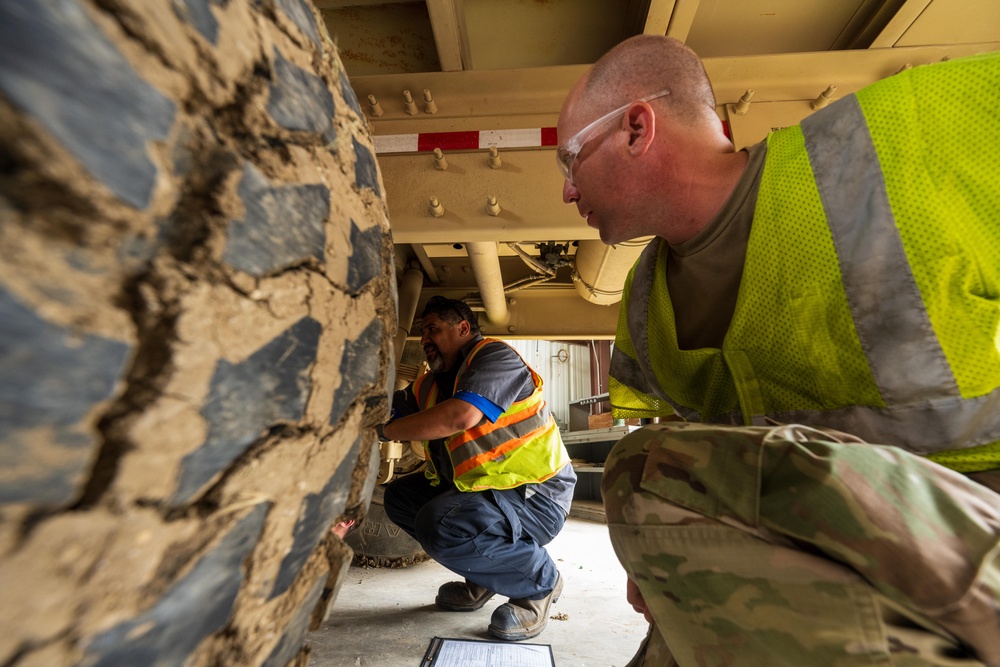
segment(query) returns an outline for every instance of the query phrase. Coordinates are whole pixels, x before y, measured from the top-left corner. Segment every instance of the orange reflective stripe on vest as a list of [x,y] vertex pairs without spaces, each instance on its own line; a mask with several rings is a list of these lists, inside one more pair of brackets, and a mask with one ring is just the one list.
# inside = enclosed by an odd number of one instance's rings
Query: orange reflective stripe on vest
[[[536,388],[530,396],[514,403],[494,422],[484,419],[473,428],[457,433],[445,440],[453,466],[456,486],[463,491],[489,488],[510,488],[527,483],[539,483],[553,475],[570,460],[559,436],[558,428],[542,396],[542,378],[526,364]],[[439,394],[433,375],[426,373],[414,382],[413,389],[419,407],[422,411],[436,404]],[[469,352],[456,376],[453,392],[457,389],[461,377],[479,351],[489,344],[503,342],[492,339],[483,339]],[[436,471],[427,471],[427,477],[437,480]],[[430,459],[428,443],[424,442],[425,457]]]

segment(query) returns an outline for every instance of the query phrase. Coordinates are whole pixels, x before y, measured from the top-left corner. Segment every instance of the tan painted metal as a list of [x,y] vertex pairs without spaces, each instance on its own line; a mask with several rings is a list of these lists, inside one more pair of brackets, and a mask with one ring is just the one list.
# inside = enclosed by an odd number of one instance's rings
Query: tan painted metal
[[[487,163],[487,151],[446,152],[448,171],[435,171],[432,157],[426,154],[381,155],[379,161],[389,198],[395,243],[448,243],[472,241],[518,242],[552,240],[585,240],[598,238],[596,231],[587,227],[574,208],[561,203],[562,181],[551,149],[505,149],[502,167],[492,170]],[[813,111],[809,106],[818,93],[835,82],[838,98],[893,73],[908,63],[934,62],[944,57],[1000,49],[1000,43],[790,55],[711,59],[705,62],[722,101],[737,101],[751,83],[756,94],[748,112],[738,120],[729,116],[735,145],[742,147],[762,139],[770,129],[798,122]],[[543,118],[544,126],[554,126],[561,98],[550,91],[561,81],[568,86],[584,68],[550,68],[551,81],[537,72],[492,72],[436,73],[433,84],[442,116],[455,104],[467,108],[467,115],[450,121],[458,129],[498,129],[497,125],[531,127],[514,114],[521,109],[539,110],[548,104],[552,114]],[[437,118],[419,117],[404,121],[387,108],[385,118],[374,122],[377,133],[440,131]],[[506,75],[510,92],[506,104],[512,115],[502,118],[491,113],[493,104],[502,104],[492,93],[499,76]],[[495,194],[503,207],[498,216],[489,216],[482,205],[488,194]],[[362,77],[358,88],[389,86],[388,80],[403,79],[394,75],[372,80]],[[426,211],[429,196],[437,196],[446,212],[436,219]],[[769,119],[769,110],[780,109],[780,115]]]
[[[549,150],[505,150],[503,165],[491,170],[485,158],[487,151],[447,153],[449,168],[445,171],[435,170],[431,155],[389,155],[379,160],[387,190],[395,193],[390,202],[393,239],[395,243],[449,244],[471,242],[531,242],[553,240],[598,239],[598,232],[586,226],[575,207],[564,204],[561,199],[562,177],[556,166],[553,152]],[[444,210],[440,217],[434,217],[428,210],[429,196],[437,196]],[[491,193],[496,196],[501,210],[494,216],[486,211],[487,198]]]
[[412,244],[411,248],[428,279],[432,285],[438,285],[440,280],[428,254],[422,244]]
[[[509,298],[508,312],[510,316],[506,325],[498,325],[490,322],[484,317],[480,317],[480,326],[485,336],[503,338],[567,340],[614,339],[619,311],[617,305],[596,305],[579,298],[572,285],[548,283],[539,287],[517,292],[515,297]],[[468,291],[449,289],[424,290],[418,308],[418,312],[432,295],[439,294],[450,298],[463,299],[468,297]],[[408,340],[417,339],[415,332]],[[474,300],[469,299],[470,305],[475,306]]]
[[893,46],[897,47],[953,42],[970,43],[995,39],[1000,31],[1000,4],[994,0],[986,2],[975,0],[932,0],[915,21],[905,29]]
[[395,363],[398,365],[402,357],[403,347],[412,327],[423,283],[424,275],[419,269],[411,268],[404,273],[398,293],[398,327],[394,342]]
[[578,294],[589,302],[600,305],[610,305],[621,301],[623,287],[629,271],[652,237],[645,237],[610,246],[598,240],[581,241],[575,256],[573,280]]
[[467,32],[464,28],[465,21],[462,0],[427,0],[427,7],[440,63],[442,71],[459,71],[465,69],[471,69],[471,62],[467,37]]
[[[368,118],[374,135],[545,127],[554,127],[563,101],[569,89],[586,71],[587,66],[564,66],[505,71],[434,72],[353,77],[352,82],[359,95],[375,94],[386,113],[378,118]],[[781,101],[802,101],[807,107],[820,91],[835,83],[841,96],[893,74],[906,64],[916,65],[1000,49],[1000,36],[996,41],[942,46],[921,46],[866,50],[706,58],[705,65],[720,105],[737,101],[749,87],[755,90],[754,102]],[[402,105],[402,90],[432,89],[439,110],[437,114],[407,116]],[[396,157],[380,156],[380,161]]]
[[505,70],[571,63],[593,62],[597,57],[618,42],[625,33],[627,5],[623,0],[462,0],[471,55],[471,68],[477,70]]
[[661,35],[666,34],[675,5],[675,0],[650,0],[645,19],[642,32],[645,34]]
[[700,4],[700,0],[677,0],[674,7],[666,33],[670,37],[686,42],[693,25]]
[[[339,44],[353,87],[362,101],[373,95],[367,120],[376,138],[437,132],[553,128],[567,91],[605,50],[632,34],[668,34],[685,40],[702,58],[715,90],[720,119],[727,122],[736,149],[755,143],[772,130],[798,123],[817,108],[907,68],[1000,48],[1000,2],[989,0],[756,0],[736,3],[729,0],[442,0],[391,2],[382,0],[315,0]],[[400,268],[419,262],[429,281],[420,299],[439,292],[463,299],[488,312],[484,328],[490,335],[584,338],[613,336],[617,307],[594,304],[612,300],[634,256],[630,249],[606,249],[574,209],[561,201],[563,181],[554,164],[553,148],[514,148],[501,144],[499,151],[442,149],[436,161],[432,153],[378,154]],[[558,243],[576,271],[550,264],[542,271],[530,262]],[[489,251],[488,285],[476,275],[467,254],[481,245]],[[407,113],[402,91],[412,91],[416,108]],[[532,271],[512,260],[510,243]],[[433,108],[422,107],[424,90],[432,92]],[[742,96],[752,89],[753,102],[736,107]]]
[[[428,18],[428,9],[423,1],[390,3],[372,0],[316,0],[315,4],[321,11],[329,30],[331,38],[336,42],[341,53],[351,63],[347,72],[352,78],[361,74],[378,75],[389,72],[436,71],[441,69],[433,28]],[[394,92],[394,97],[402,94],[400,89]],[[358,91],[359,97],[367,94]],[[379,99],[385,105],[386,100]]]
[[444,209],[440,202],[436,196],[430,196],[429,201],[428,212],[434,217],[442,217],[444,214]]
[[491,146],[489,149],[489,155],[487,163],[492,169],[499,169],[502,165],[502,159],[499,155],[499,152],[496,146]]
[[510,318],[508,311],[496,242],[471,242],[466,244],[469,259],[481,296],[489,323],[496,325],[506,325]]
[[884,48],[894,46],[900,39],[909,27],[915,23],[927,7],[931,4],[932,0],[906,0],[891,18],[886,26],[871,44],[872,48]]
[[730,105],[730,112],[737,115],[743,115],[747,113],[754,93],[754,89],[747,89],[747,91],[743,94],[735,105]]

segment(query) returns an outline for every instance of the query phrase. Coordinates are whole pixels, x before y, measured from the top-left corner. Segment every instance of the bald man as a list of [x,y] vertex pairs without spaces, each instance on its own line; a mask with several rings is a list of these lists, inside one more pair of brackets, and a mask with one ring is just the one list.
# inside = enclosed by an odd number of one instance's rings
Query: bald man
[[1000,665],[1000,337],[1000,134],[990,112],[1000,104],[1000,55],[990,54],[914,68],[857,92],[744,150],[736,151],[723,132],[710,83],[700,59],[679,41],[642,35],[612,48],[570,91],[559,118],[558,164],[564,176],[563,197],[608,244],[654,235],[626,282],[610,376],[614,416],[680,420],[646,427],[620,440],[607,460],[603,489],[611,539],[628,576],[628,600],[651,621],[651,632],[631,665]]

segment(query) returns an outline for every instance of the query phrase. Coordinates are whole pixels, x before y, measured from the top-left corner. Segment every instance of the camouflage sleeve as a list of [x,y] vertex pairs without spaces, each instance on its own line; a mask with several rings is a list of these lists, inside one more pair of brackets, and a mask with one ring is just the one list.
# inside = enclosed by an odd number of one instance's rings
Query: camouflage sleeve
[[[905,640],[893,639],[921,655],[973,648],[986,665],[1000,666],[1000,496],[954,472],[896,448],[863,443],[852,437],[799,426],[765,427],[724,427],[696,424],[663,424],[644,428],[621,440],[608,458],[602,487],[612,541],[621,562],[639,586],[671,648],[683,665],[678,648],[694,661],[736,640],[772,648],[762,654],[763,665],[780,653],[789,664],[841,664],[851,651],[871,654],[871,659],[889,659],[893,644],[880,627],[892,627],[884,610],[906,617]],[[865,613],[877,620],[871,627],[855,627]]]

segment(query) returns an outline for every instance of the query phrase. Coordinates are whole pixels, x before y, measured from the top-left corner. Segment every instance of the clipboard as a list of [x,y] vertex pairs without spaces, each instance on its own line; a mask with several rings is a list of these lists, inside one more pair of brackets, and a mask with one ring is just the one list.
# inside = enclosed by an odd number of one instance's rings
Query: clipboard
[[472,664],[481,667],[555,667],[551,645],[450,638],[435,637],[430,642],[419,667],[467,667]]

